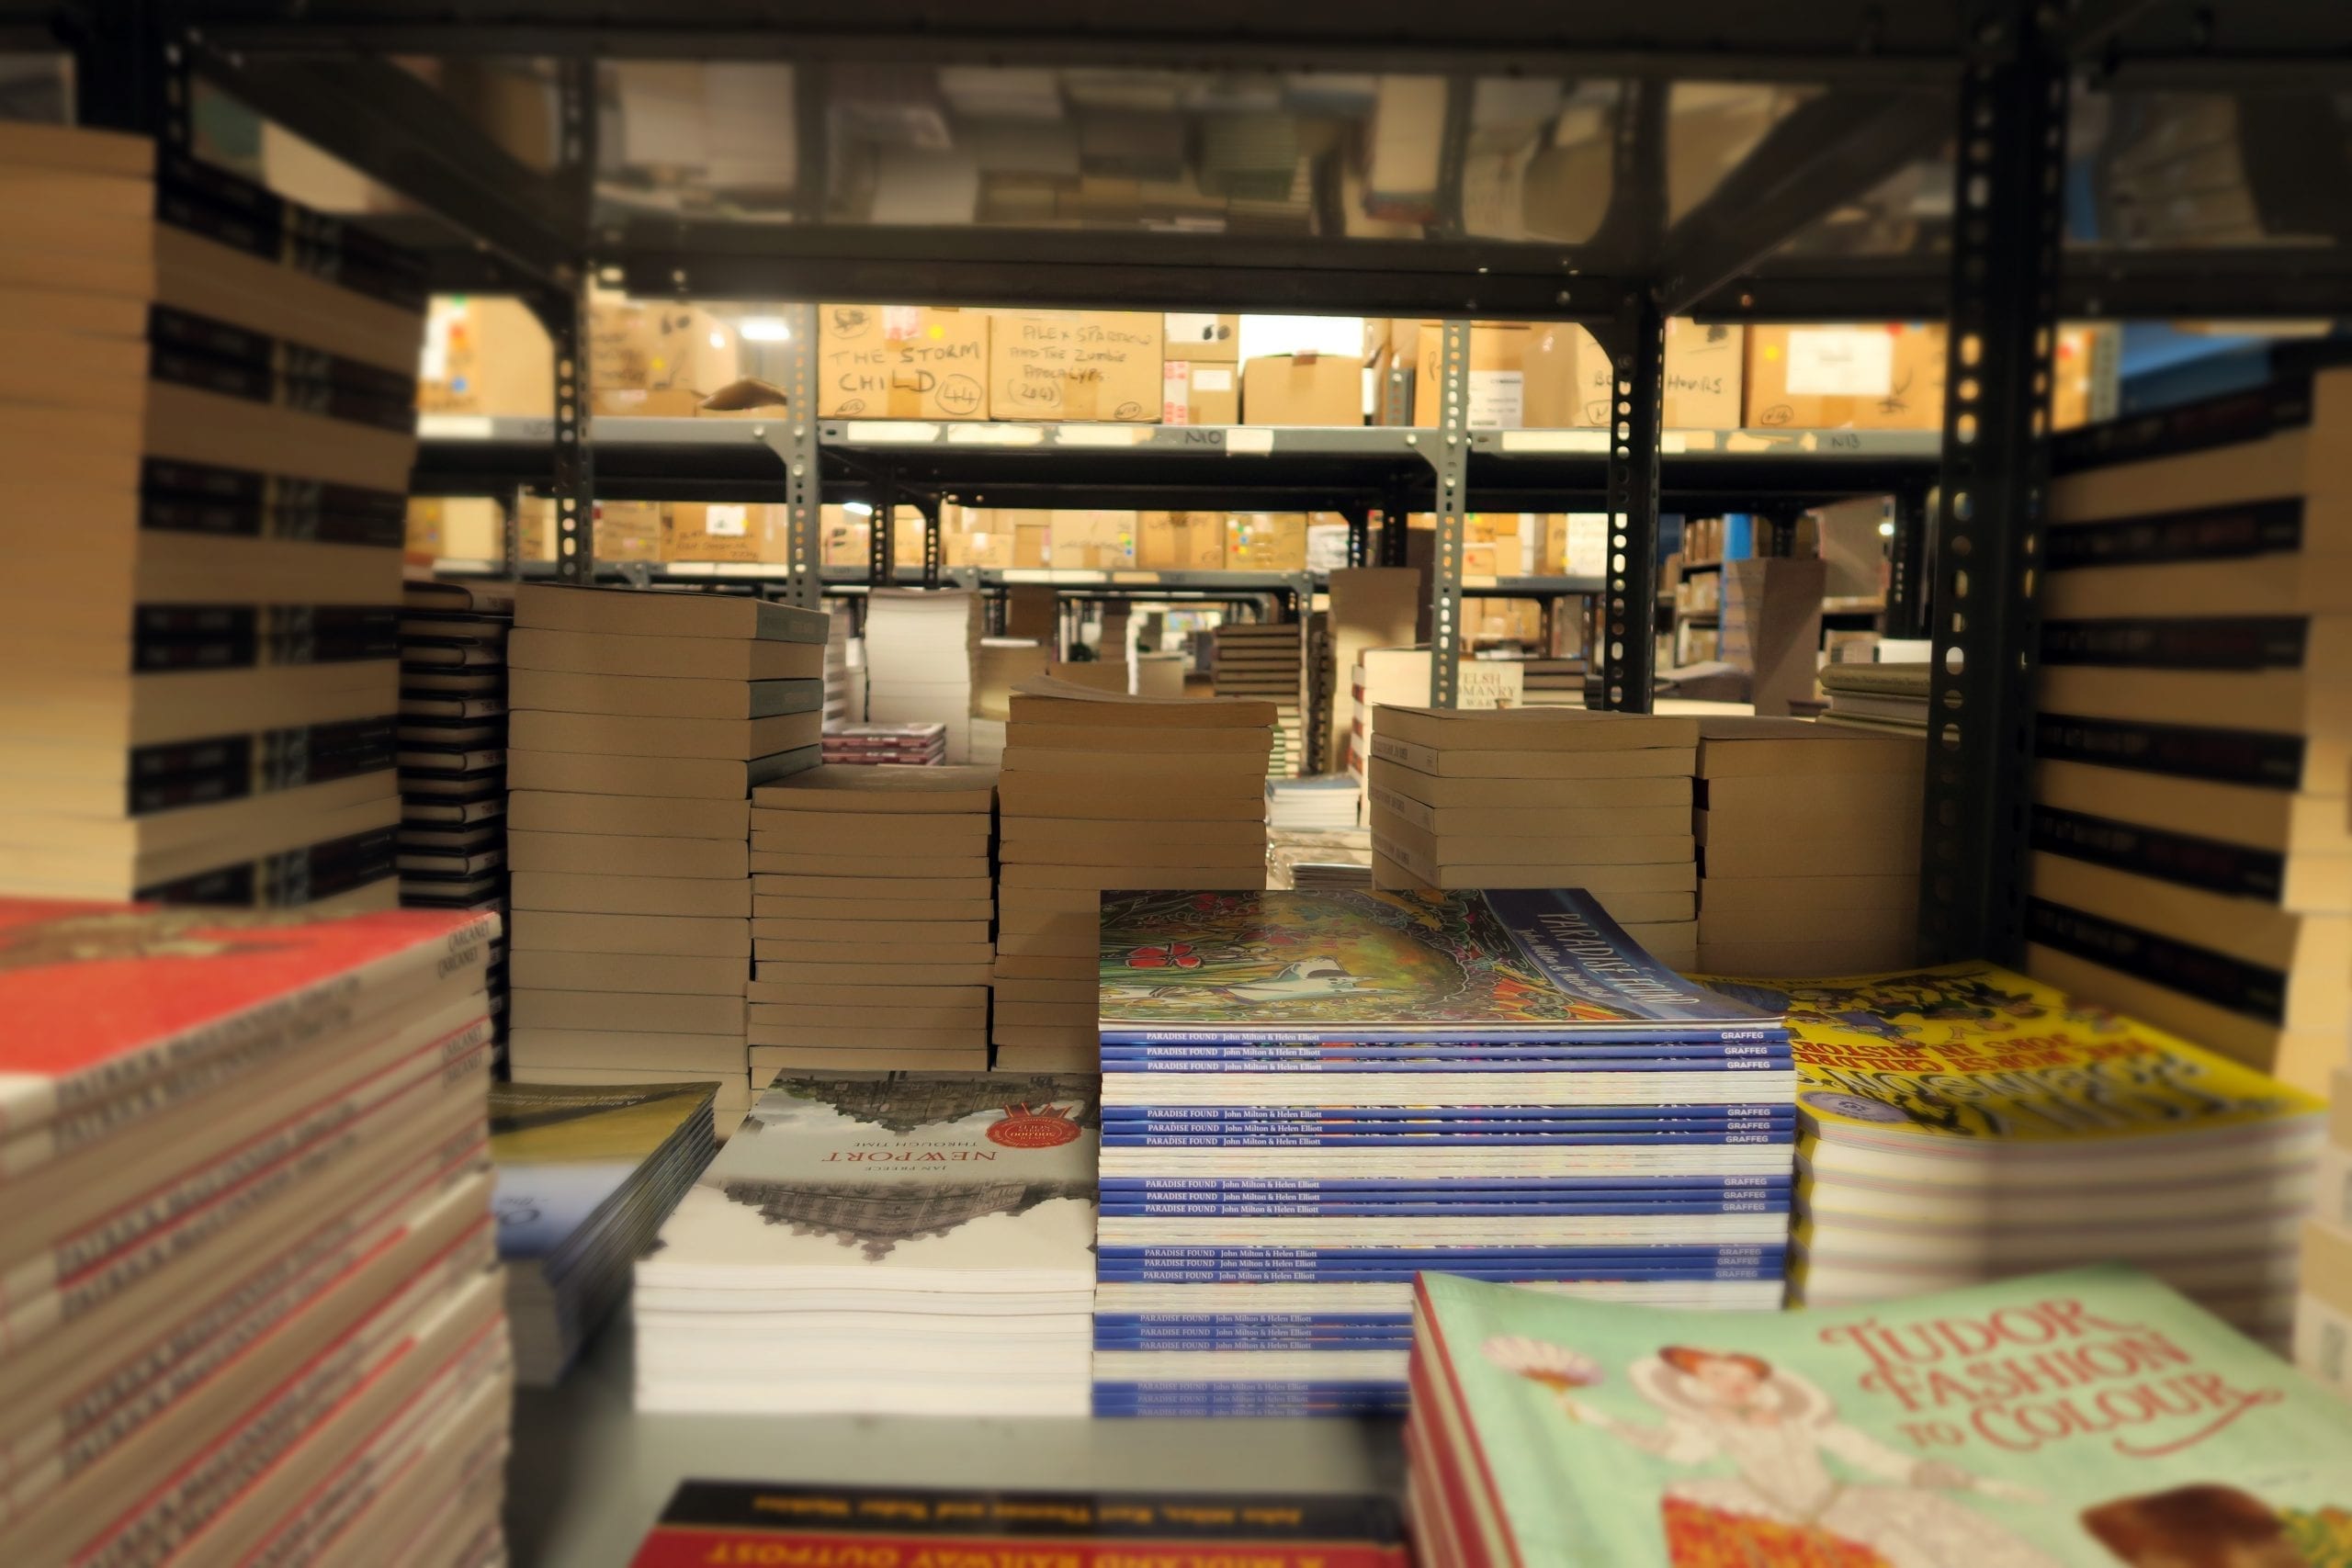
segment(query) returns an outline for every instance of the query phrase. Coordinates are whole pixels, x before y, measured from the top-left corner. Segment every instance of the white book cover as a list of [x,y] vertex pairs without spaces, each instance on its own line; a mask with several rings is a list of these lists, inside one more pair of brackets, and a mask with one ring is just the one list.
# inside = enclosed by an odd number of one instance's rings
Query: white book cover
[[658,1248],[639,1266],[639,1286],[909,1290],[947,1292],[1091,1286],[1099,1135],[1099,1093],[1091,1076],[902,1072],[786,1078],[772,1086],[662,1229]]

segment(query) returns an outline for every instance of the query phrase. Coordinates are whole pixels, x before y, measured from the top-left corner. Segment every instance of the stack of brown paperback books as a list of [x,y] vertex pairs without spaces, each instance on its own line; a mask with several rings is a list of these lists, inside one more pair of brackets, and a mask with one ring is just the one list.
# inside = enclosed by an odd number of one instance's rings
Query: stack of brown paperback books
[[1777,717],[1719,716],[1701,718],[1695,825],[1700,861],[1699,966],[1709,974],[1772,977],[1856,974],[1900,968],[1915,962],[1925,746],[1922,737]]
[[399,798],[393,769],[404,492],[414,453],[414,372],[425,295],[414,258],[141,137],[19,123],[0,126],[0,171],[21,218],[0,241],[0,457],[9,479],[9,571],[0,582],[0,890],[35,896],[350,909],[393,908]]
[[751,789],[815,764],[821,714],[824,616],[743,597],[529,585],[519,590],[510,649],[509,853],[514,920],[510,1059],[515,1082],[656,1083],[707,1077],[720,1082],[717,1120],[729,1129],[750,1106],[745,1020],[752,901],[748,841]]
[[1697,966],[1696,868],[1691,803],[1699,721],[1688,716],[1642,716],[1553,707],[1475,711],[1383,706],[1373,739],[1368,789],[1375,886],[1385,888],[1577,888],[1585,890],[1645,950],[1673,969]]
[[1000,793],[1001,840],[992,1032],[999,1066],[1029,1071],[1093,1071],[1097,1065],[1099,908],[1102,891],[1113,889],[1258,890],[1265,885],[1267,847],[1263,791],[1275,714],[1270,703],[1244,700],[1122,697],[1039,677],[1013,694]]
[[410,1562],[477,1564],[503,1559],[499,1516],[513,1379],[496,1260],[484,1110],[492,1045],[481,980],[494,917],[401,910],[348,917],[0,900],[0,1273],[9,1283],[0,1320],[0,1559],[15,1563],[378,1562],[393,1540]]
[[849,765],[870,764],[932,765],[945,761],[945,725],[933,722],[897,724],[844,723],[829,727],[822,738],[821,755],[825,762]]
[[826,766],[754,792],[751,825],[755,977],[750,988],[750,1071],[754,1094],[780,1075],[840,1068],[985,1068],[988,1063],[987,988],[991,959],[991,863],[996,770],[968,766]]
[[2053,451],[2035,739],[2029,969],[2075,994],[2133,1014],[2322,1096],[2344,1058],[2352,1018],[2352,524],[2343,501],[2345,442],[2352,439],[2352,367],[2312,372],[2213,403],[2069,433]]
[[1303,691],[1307,674],[1302,626],[1296,623],[1222,625],[1214,632],[1213,686],[1216,695],[1256,698],[1272,702],[1276,709],[1276,745],[1266,770],[1269,777],[1295,777],[1305,771],[1306,757],[1303,722]]

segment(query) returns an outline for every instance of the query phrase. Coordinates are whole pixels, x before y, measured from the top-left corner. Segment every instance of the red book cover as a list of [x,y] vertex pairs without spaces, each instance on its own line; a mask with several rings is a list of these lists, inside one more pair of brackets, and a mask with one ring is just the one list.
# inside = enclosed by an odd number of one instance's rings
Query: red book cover
[[413,909],[316,919],[299,911],[141,907],[100,903],[0,899],[0,1136],[13,1134],[232,1051],[264,1055],[364,988],[433,974],[443,964],[481,964],[482,946],[498,930],[494,915]]

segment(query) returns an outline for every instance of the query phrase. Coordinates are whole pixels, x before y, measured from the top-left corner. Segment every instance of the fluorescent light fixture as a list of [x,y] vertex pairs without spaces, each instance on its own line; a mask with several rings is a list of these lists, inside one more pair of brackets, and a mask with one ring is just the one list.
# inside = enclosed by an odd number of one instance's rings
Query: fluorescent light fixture
[[870,516],[875,509],[870,503],[857,501],[850,501],[842,502],[842,508],[845,513],[861,516]]
[[1889,537],[1893,536],[1895,531],[1894,524],[1891,521],[1882,521],[1878,526],[1878,532],[1880,536]]
[[746,317],[738,321],[738,329],[744,341],[762,343],[778,343],[789,341],[792,335],[789,321],[780,317]]

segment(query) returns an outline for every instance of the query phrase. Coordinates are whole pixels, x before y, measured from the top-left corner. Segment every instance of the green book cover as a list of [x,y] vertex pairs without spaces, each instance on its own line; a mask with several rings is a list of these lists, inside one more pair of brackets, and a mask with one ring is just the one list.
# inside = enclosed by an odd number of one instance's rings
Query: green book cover
[[1457,1528],[1488,1510],[1508,1518],[1512,1551],[1500,1560],[1526,1565],[1856,1568],[2342,1568],[2352,1563],[2352,1406],[2136,1270],[2106,1265],[1850,1309],[1752,1315],[1611,1306],[1432,1273],[1418,1284],[1414,1424]]

